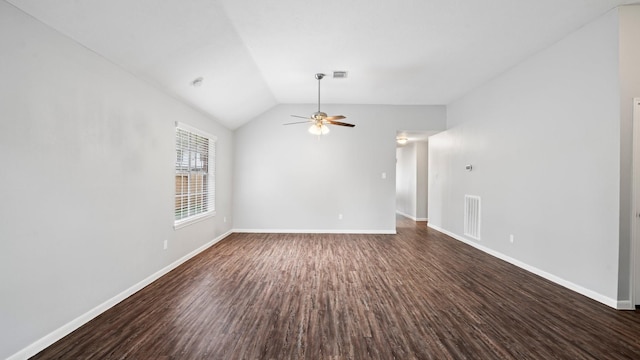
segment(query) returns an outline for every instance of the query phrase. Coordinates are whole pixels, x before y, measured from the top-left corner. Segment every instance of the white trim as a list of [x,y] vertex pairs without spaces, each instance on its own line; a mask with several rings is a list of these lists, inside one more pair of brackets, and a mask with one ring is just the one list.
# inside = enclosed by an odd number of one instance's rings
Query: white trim
[[185,130],[189,132],[194,133],[203,137],[207,138],[211,141],[217,141],[217,137],[199,129],[191,126],[187,124],[175,121],[175,127],[181,129]]
[[[176,129],[179,129],[203,137],[207,139],[208,155],[208,169],[206,173],[208,187],[206,192],[207,196],[207,207],[208,211],[185,217],[184,219],[174,220],[174,230],[180,229],[193,223],[198,222],[206,218],[216,215],[215,190],[216,192],[216,176],[215,172],[216,166],[216,147],[217,137],[186,124],[178,122],[175,122]],[[176,171],[176,176],[185,174],[190,175],[191,173],[191,168],[185,173],[181,171]],[[176,133],[176,151],[178,151],[177,136],[177,130]],[[187,195],[191,195],[190,190]],[[189,183],[187,187],[191,187]]]
[[396,210],[396,214],[397,214],[410,219],[414,221],[428,221],[428,218],[418,218],[405,213],[398,210]]
[[616,309],[626,309],[626,307],[620,307],[621,305],[625,306],[624,301],[620,303],[616,300],[566,280],[518,260],[481,245],[470,240],[429,223],[427,226],[433,229],[471,246],[488,254],[521,268],[571,290],[601,303]]
[[632,124],[633,128],[632,153],[632,196],[631,233],[629,259],[630,263],[629,290],[630,305],[634,310],[636,304],[640,304],[640,290],[638,286],[640,274],[640,231],[637,217],[640,213],[640,160],[640,98],[633,98],[633,120]]
[[229,231],[221,235],[189,253],[160,270],[113,297],[45,336],[6,359],[8,360],[20,360],[27,359],[41,351],[109,309],[169,272],[213,245],[230,235],[233,231]]
[[174,222],[174,230],[177,230],[198,222],[202,221],[215,216],[216,215],[216,211],[209,211],[204,213],[203,213],[183,219]]
[[405,213],[401,211],[397,210],[396,209],[396,214],[400,215],[406,218],[410,219],[414,221],[417,221],[416,217],[413,216]]
[[397,234],[396,229],[390,230],[356,230],[334,229],[233,229],[232,231],[235,233],[261,233],[274,234],[291,233],[326,234],[373,234],[371,235],[380,234],[389,234],[393,235]]
[[621,310],[635,310],[635,305],[632,305],[632,302],[629,300],[625,300],[621,301],[617,301],[617,304],[616,309]]

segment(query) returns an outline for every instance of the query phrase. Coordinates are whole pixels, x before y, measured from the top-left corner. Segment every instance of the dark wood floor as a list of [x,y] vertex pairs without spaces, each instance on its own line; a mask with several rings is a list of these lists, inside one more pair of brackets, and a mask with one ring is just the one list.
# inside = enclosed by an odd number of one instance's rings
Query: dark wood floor
[[640,359],[640,312],[614,310],[492,257],[417,223],[400,219],[396,235],[234,234],[124,301],[37,355],[35,359],[531,359]]

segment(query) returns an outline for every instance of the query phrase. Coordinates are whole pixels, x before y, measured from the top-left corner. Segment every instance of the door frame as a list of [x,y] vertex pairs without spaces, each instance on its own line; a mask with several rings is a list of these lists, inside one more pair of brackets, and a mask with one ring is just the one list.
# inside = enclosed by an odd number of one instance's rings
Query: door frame
[[630,268],[631,272],[630,281],[631,289],[630,293],[631,307],[635,308],[636,305],[640,305],[640,211],[640,98],[633,98],[633,139],[632,162],[632,202],[631,225]]

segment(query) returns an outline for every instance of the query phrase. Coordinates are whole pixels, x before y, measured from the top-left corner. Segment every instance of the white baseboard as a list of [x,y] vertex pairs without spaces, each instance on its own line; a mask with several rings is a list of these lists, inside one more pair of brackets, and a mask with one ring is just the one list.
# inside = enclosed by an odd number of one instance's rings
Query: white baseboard
[[635,310],[635,305],[632,304],[632,301],[628,300],[623,300],[621,301],[617,301],[617,304],[616,309],[621,310]]
[[8,360],[22,360],[27,359],[41,351],[109,309],[169,272],[203,251],[230,235],[233,231],[228,232],[203,245],[141,281],[87,312],[45,336],[18,352],[6,359]]
[[601,303],[616,309],[629,309],[626,307],[619,307],[622,306],[626,306],[625,301],[619,302],[616,300],[566,280],[506,255],[479,244],[462,236],[460,236],[429,223],[428,227],[445,234],[455,239],[465,243],[488,254],[521,268],[571,290]]
[[373,234],[371,235],[380,234],[389,234],[394,235],[397,233],[395,229],[391,230],[359,230],[337,229],[233,229],[232,232],[237,233],[259,233],[276,234],[293,233],[300,234],[304,233],[311,234]]
[[404,213],[400,211],[396,210],[396,214],[397,214],[410,219],[414,221],[428,221],[428,218],[421,218],[415,217],[411,215]]
[[417,221],[416,217],[413,216],[405,213],[401,211],[397,210],[396,209],[396,214],[400,215],[406,218],[410,219],[414,221]]

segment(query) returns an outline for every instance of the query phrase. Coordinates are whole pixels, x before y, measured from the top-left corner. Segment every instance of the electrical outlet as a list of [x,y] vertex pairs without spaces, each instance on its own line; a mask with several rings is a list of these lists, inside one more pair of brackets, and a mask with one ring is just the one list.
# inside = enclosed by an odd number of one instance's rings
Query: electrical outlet
[[510,234],[510,243],[514,243],[514,235],[512,234]]
[[226,223],[227,221],[226,215],[224,218],[223,216],[223,222]]
[[382,172],[381,177],[382,179],[386,179],[387,177],[387,176],[386,172]]
[[338,219],[341,220],[343,219],[343,214],[340,213],[338,216]]
[[163,247],[163,248],[165,251],[168,247],[168,240],[164,240]]

